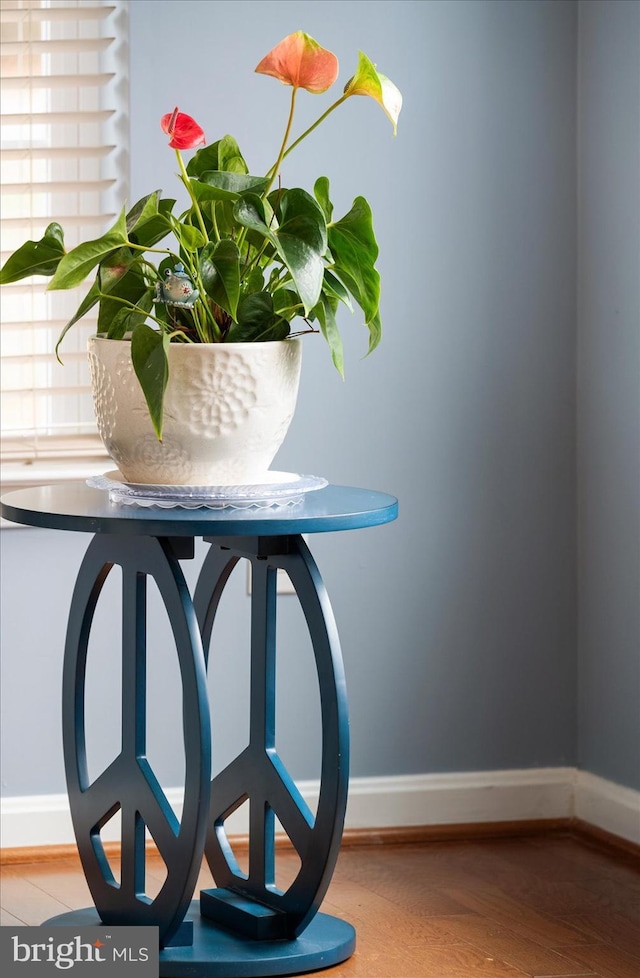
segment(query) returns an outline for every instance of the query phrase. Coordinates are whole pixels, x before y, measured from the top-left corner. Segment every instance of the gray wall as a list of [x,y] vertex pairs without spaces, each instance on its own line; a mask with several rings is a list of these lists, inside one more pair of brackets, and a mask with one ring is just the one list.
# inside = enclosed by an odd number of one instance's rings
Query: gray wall
[[[200,120],[210,141],[231,131],[254,171],[265,171],[274,161],[289,94],[277,81],[252,73],[256,63],[284,34],[302,28],[339,55],[343,85],[362,48],[403,91],[405,102],[396,140],[380,108],[368,99],[352,99],[287,161],[285,181],[309,187],[321,172],[331,176],[337,211],[345,211],[359,192],[371,201],[381,250],[385,333],[382,348],[364,360],[365,336],[356,316],[341,318],[347,349],[347,381],[340,381],[319,338],[308,338],[297,417],[276,461],[280,469],[322,474],[335,483],[374,487],[400,497],[401,518],[389,527],[316,537],[310,541],[332,597],[346,660],[352,719],[352,772],[355,776],[571,765],[577,762],[575,358],[576,300],[576,100],[577,6],[572,2],[332,2],[211,2],[135,0],[131,5],[131,158],[133,199],[156,187],[175,193],[174,161],[157,121],[176,104]],[[72,535],[18,529],[3,533],[3,791],[7,796],[63,791],[58,711],[61,650],[71,583],[86,540]],[[281,617],[283,684],[279,703],[280,747],[295,777],[317,776],[317,705],[296,600],[284,598]],[[227,658],[214,691],[218,719],[229,724],[224,738],[214,740],[217,765],[242,744],[246,729],[246,627],[247,597],[244,577],[236,574],[218,633]],[[170,732],[179,721],[177,701],[161,706],[160,694],[176,685],[160,614],[152,629],[158,680],[154,680],[151,740],[166,785],[179,784],[182,762]],[[115,587],[102,612],[102,632],[96,636],[91,712],[109,727],[106,739],[94,733],[96,763],[115,749],[117,714],[105,704],[119,682],[111,663],[117,600]],[[603,773],[629,785],[638,784],[629,752],[613,765],[605,744]],[[172,18],[190,24],[188,48],[167,63]],[[316,116],[329,97],[300,94],[299,128]]]
[[640,788],[640,180],[640,4],[593,2],[581,4],[579,190],[578,469],[579,501],[579,761],[587,770]]

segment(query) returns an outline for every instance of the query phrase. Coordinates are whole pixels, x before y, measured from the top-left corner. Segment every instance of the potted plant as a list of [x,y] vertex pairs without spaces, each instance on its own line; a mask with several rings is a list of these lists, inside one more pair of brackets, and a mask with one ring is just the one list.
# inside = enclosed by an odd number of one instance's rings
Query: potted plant
[[[274,165],[262,176],[252,176],[234,137],[228,135],[208,145],[199,123],[177,109],[162,118],[161,125],[178,157],[179,177],[188,195],[188,208],[176,216],[175,202],[154,191],[120,214],[115,224],[99,238],[65,251],[63,228],[50,223],[40,241],[29,241],[12,254],[0,272],[1,285],[35,274],[52,277],[48,289],[69,289],[94,276],[79,308],[60,334],[56,354],[67,331],[97,305],[97,336],[91,339],[89,353],[98,426],[107,449],[126,481],[200,485],[255,482],[265,474],[286,432],[295,406],[300,366],[300,336],[306,332],[323,332],[338,372],[343,373],[343,350],[335,314],[340,303],[361,308],[368,331],[370,352],[380,343],[380,280],[375,265],[378,253],[369,204],[358,196],[347,214],[334,220],[328,177],[319,176],[311,192],[282,183],[281,167],[285,158],[335,110],[353,95],[367,95],[379,102],[396,128],[402,100],[398,89],[360,52],[357,69],[339,97],[300,136],[291,137],[297,91],[324,94],[338,77],[337,57],[301,31],[282,40],[254,69],[291,87],[290,111]],[[181,150],[197,149],[185,165]]]

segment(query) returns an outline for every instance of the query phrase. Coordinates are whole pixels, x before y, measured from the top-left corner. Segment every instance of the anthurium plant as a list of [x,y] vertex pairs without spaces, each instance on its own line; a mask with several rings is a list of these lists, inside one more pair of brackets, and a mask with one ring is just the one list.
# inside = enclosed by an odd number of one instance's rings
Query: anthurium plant
[[[188,208],[178,215],[173,211],[177,202],[154,190],[129,209],[123,208],[115,224],[100,237],[66,251],[62,226],[50,223],[40,241],[28,241],[11,256],[0,272],[0,285],[33,275],[52,277],[48,289],[71,289],[94,276],[79,307],[62,331],[55,353],[68,329],[98,305],[97,333],[112,339],[131,338],[131,356],[158,437],[162,438],[163,398],[168,379],[167,349],[170,342],[195,343],[266,342],[320,330],[327,340],[335,366],[343,374],[343,347],[335,316],[340,303],[361,309],[368,332],[370,353],[381,341],[380,280],[375,265],[378,253],[370,206],[364,197],[357,196],[347,214],[335,220],[328,177],[319,176],[311,191],[286,185],[281,168],[287,156],[342,104],[355,95],[371,96],[383,107],[395,131],[402,101],[399,90],[360,52],[357,68],[339,97],[300,136],[292,137],[296,99],[300,88],[319,96],[332,86],[338,75],[338,59],[304,32],[285,37],[256,67],[256,72],[274,77],[291,89],[290,110],[276,160],[265,175],[252,175],[235,139],[230,134],[208,145],[203,130],[194,119],[177,109],[163,116],[160,124],[177,156],[179,178],[188,194]],[[185,164],[181,151],[197,150]],[[299,330],[292,328],[296,319],[303,321]]]

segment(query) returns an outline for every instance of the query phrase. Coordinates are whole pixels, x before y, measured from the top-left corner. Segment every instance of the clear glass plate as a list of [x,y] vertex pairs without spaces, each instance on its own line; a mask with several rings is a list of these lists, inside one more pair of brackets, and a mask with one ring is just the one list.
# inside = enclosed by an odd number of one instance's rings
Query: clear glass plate
[[265,474],[265,481],[257,484],[230,486],[191,486],[157,485],[126,483],[118,470],[114,470],[86,480],[89,487],[108,491],[111,502],[147,506],[197,508],[269,508],[275,506],[289,506],[298,503],[305,493],[324,488],[329,482],[322,477],[285,472],[270,471]]

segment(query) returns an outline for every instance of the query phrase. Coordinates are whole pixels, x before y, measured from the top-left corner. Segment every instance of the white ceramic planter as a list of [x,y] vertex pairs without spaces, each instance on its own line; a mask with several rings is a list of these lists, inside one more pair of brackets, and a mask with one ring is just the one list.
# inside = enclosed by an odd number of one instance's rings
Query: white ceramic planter
[[301,343],[299,339],[260,343],[198,344],[172,343],[169,348],[169,379],[165,397],[163,441],[159,443],[151,424],[146,403],[131,362],[129,341],[92,337],[89,341],[89,357],[98,429],[107,450],[126,482],[144,484],[187,485],[245,485],[268,482],[266,474],[288,430],[295,409],[301,366]]

